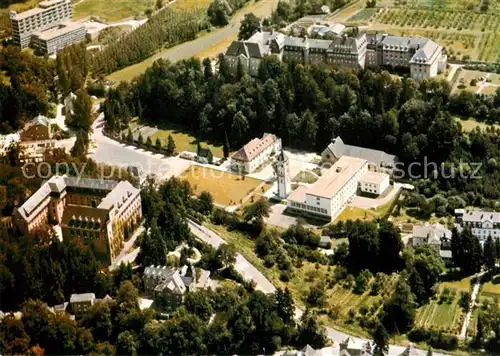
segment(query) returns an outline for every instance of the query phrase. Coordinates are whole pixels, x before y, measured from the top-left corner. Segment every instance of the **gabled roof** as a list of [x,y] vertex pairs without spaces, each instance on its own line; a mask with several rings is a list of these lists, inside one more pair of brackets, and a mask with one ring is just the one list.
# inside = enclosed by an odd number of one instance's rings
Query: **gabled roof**
[[42,125],[48,127],[50,124],[50,122],[48,118],[42,115],[38,115],[27,123],[26,124],[24,128],[24,130],[25,130],[33,126],[40,125]]
[[139,193],[139,190],[133,186],[130,182],[126,181],[120,181],[114,188],[111,192],[109,192],[106,196],[96,208],[109,210],[113,207],[118,208],[130,198],[134,196]]
[[95,294],[93,293],[84,293],[80,294],[72,294],[70,298],[70,303],[80,302],[84,302],[91,301],[95,300]]
[[500,212],[495,212],[481,211],[477,210],[473,211],[469,211],[465,211],[462,218],[464,222],[479,222],[483,223],[487,222],[496,223],[500,223]]
[[271,145],[275,143],[278,139],[275,135],[267,133],[263,135],[262,139],[256,138],[253,139],[242,148],[233,155],[232,158],[247,162],[249,162],[252,160],[267,148]]
[[239,41],[233,41],[230,45],[226,51],[225,55],[236,56],[243,56],[249,59],[249,55],[247,47],[245,43],[246,42],[241,41],[237,40]]
[[383,151],[345,144],[341,138],[338,136],[328,145],[327,149],[336,157],[339,158],[343,156],[348,156],[360,158],[367,160],[369,163],[376,164],[379,166],[388,166],[393,167],[396,162],[396,156],[387,153]]
[[413,225],[412,237],[417,238],[427,239],[427,244],[441,244],[441,238],[451,239],[452,233],[449,229],[438,223],[437,223],[430,225],[431,224],[423,225]]
[[187,291],[187,289],[178,271],[174,271],[176,272],[174,273],[167,277],[167,278],[164,282],[157,286],[156,286],[154,290],[157,291],[161,292],[165,290],[166,290],[171,293],[176,294],[182,295],[183,294]]

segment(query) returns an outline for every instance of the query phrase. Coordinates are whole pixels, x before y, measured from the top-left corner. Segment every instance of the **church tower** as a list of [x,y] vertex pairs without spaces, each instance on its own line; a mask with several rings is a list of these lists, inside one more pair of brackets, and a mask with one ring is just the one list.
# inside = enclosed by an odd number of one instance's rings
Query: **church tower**
[[289,159],[285,155],[283,149],[277,156],[277,160],[273,164],[274,171],[277,177],[278,185],[278,190],[277,195],[282,199],[286,199],[289,194],[290,194],[291,190],[291,181],[290,174]]

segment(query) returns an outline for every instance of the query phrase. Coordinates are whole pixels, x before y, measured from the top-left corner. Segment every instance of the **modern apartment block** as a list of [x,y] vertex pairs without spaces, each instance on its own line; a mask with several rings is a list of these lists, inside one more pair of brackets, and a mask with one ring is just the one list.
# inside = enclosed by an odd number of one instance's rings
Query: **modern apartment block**
[[69,21],[60,24],[55,28],[45,31],[33,33],[32,46],[41,53],[46,54],[52,54],[57,52],[67,46],[84,40],[86,35],[86,27],[82,24]]
[[37,7],[18,14],[16,11],[10,11],[10,17],[12,28],[12,32],[13,42],[22,48],[33,47],[40,50],[44,54],[51,54],[67,45],[78,42],[85,38],[85,26],[70,21],[72,17],[72,0],[47,0],[39,3]]
[[112,263],[119,254],[123,245],[124,240],[134,232],[142,217],[140,191],[127,181],[119,181],[61,176],[53,176],[20,207],[15,212],[14,221],[19,230],[26,235],[32,235],[48,224],[60,224],[63,240],[72,240],[76,239],[89,246],[95,251],[98,258],[107,263]]
[[274,56],[282,60],[299,62],[305,64],[314,64],[323,63],[356,70],[368,67],[377,67],[382,66],[407,68],[414,79],[423,79],[435,76],[446,69],[447,59],[440,46],[431,40],[426,38],[389,36],[385,35],[369,35],[362,33],[355,36],[340,35],[331,40],[289,36],[276,32],[258,32],[246,41],[236,40],[227,49],[225,57],[230,67],[236,69],[239,62],[250,75],[256,75],[261,61],[267,55]]

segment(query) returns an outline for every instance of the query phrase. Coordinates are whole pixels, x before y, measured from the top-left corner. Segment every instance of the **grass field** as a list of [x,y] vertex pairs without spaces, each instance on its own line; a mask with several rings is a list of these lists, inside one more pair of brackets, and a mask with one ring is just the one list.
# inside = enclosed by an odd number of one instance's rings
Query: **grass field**
[[238,205],[247,195],[252,193],[263,182],[257,179],[244,177],[226,172],[200,166],[193,165],[180,176],[187,180],[199,195],[202,191],[207,191],[211,193],[215,202],[226,206],[233,205]]
[[[73,17],[76,19],[94,15],[106,20],[106,21],[113,22],[127,18],[138,16],[144,16],[146,8],[154,10],[156,4],[156,0],[79,0],[73,7]],[[193,8],[208,7],[211,1],[209,0],[178,0],[168,6],[174,7],[180,9],[188,9]],[[169,4],[169,0],[164,0],[165,5]]]
[[470,290],[471,282],[472,277],[468,277],[460,280],[455,281],[443,282],[440,284],[440,288],[444,288],[446,287],[450,289],[456,290],[458,292],[462,291],[467,292],[471,291]]
[[500,275],[498,275],[491,281],[489,281],[483,284],[481,288],[481,295],[482,297],[486,297],[495,298],[495,297],[500,298]]
[[[183,128],[172,124],[168,124],[154,133],[151,137],[154,144],[158,137],[164,146],[167,144],[168,135],[171,135],[175,142],[176,150],[178,152],[186,151],[195,152],[197,151],[197,139]],[[223,157],[223,151],[222,146],[215,146],[201,140],[202,147],[210,149],[214,157]],[[129,123],[128,128],[133,132],[135,137],[136,132],[134,130],[138,128],[140,124],[136,118]],[[126,134],[129,130],[124,130]]]
[[[175,129],[162,129],[154,133],[151,137],[153,142],[156,142],[156,139],[159,138],[163,145],[166,145],[167,141],[169,135],[172,135],[176,145],[176,149],[178,152],[183,151],[187,151],[196,152],[197,148],[197,141],[195,137],[181,130]],[[222,146],[216,146],[209,144],[205,142],[202,142],[202,146],[210,149],[215,157],[223,157],[223,153]]]
[[81,0],[73,6],[73,18],[78,19],[93,15],[110,22],[114,22],[123,19],[133,17],[137,15],[144,15],[145,10],[149,8],[153,10],[156,2],[155,0]]
[[376,14],[378,10],[375,8],[364,8],[346,20],[349,22],[366,21]]
[[380,206],[375,209],[363,209],[355,207],[347,206],[337,218],[334,222],[359,219],[363,221],[371,221],[376,219],[386,214],[391,206],[392,200]]
[[495,127],[500,129],[500,125],[492,125],[485,123],[479,122],[472,118],[470,118],[466,120],[458,118],[455,119],[461,124],[463,130],[467,132],[474,131],[477,127],[483,130],[487,129],[491,127]]

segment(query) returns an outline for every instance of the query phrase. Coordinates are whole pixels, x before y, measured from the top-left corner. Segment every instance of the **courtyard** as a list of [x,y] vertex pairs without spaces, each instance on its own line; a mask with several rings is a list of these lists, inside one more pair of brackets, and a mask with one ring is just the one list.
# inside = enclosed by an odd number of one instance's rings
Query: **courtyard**
[[191,185],[196,193],[199,194],[203,191],[207,191],[211,193],[216,204],[224,206],[237,206],[245,203],[256,190],[261,189],[265,189],[266,186],[264,181],[257,179],[234,174],[224,171],[194,164],[179,176],[187,180]]

